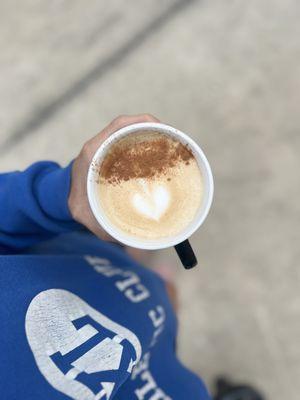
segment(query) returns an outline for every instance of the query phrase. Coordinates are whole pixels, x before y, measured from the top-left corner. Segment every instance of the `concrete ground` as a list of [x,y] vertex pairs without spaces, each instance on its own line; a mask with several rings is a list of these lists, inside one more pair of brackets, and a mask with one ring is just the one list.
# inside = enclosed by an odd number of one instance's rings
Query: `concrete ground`
[[234,379],[254,383],[272,400],[300,400],[300,270],[299,266],[300,180],[300,74],[300,3],[296,0],[253,0],[249,2],[234,0],[142,0],[135,2],[120,0],[101,1],[33,0],[2,0],[0,7],[0,72],[0,167],[2,171],[23,168],[35,160],[52,159],[65,164],[78,152],[84,141],[99,130],[118,114],[148,112],[190,134],[203,148],[212,164],[216,187],[214,206],[206,223],[191,239],[200,260],[198,268],[190,272],[182,271],[172,249],[154,253],[151,263],[172,263],[180,294],[180,352],[183,360],[211,385],[216,374],[226,374]]

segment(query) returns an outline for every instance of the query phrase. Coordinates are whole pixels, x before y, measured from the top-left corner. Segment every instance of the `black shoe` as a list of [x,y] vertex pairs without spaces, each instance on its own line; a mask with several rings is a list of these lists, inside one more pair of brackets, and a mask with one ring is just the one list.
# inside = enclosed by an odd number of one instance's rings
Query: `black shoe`
[[250,386],[242,384],[238,385],[233,384],[223,377],[216,378],[215,384],[216,392],[214,396],[214,400],[264,400],[264,398],[257,390]]

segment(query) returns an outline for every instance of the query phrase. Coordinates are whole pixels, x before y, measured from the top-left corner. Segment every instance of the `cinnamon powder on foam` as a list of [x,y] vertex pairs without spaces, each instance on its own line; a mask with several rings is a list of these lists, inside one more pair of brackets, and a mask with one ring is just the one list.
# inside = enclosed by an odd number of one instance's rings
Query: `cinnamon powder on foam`
[[188,165],[190,160],[194,157],[191,151],[181,143],[170,138],[161,135],[157,138],[149,140],[145,140],[134,142],[125,140],[121,140],[112,146],[101,165],[100,170],[98,166],[94,165],[94,167],[99,173],[100,180],[112,184],[117,184],[121,182],[136,178],[146,178],[150,179],[167,173],[170,168],[175,167],[178,163],[183,162]]

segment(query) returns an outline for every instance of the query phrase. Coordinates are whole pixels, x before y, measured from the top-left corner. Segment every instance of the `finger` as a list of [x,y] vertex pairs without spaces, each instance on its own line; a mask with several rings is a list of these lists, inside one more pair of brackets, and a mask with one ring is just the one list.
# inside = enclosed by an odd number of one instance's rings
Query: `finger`
[[89,226],[89,230],[95,235],[99,238],[104,241],[115,242],[119,242],[111,236],[98,225],[94,224],[92,224]]
[[100,225],[90,210],[89,215],[89,219],[88,226],[87,226],[89,230],[95,234],[96,236],[105,241],[115,242],[119,242],[118,241],[106,232]]
[[161,122],[157,118],[152,115],[153,114],[148,114],[127,115],[122,115],[116,118],[107,126],[108,130],[117,130],[131,124],[145,122]]
[[112,134],[118,130],[122,128],[135,123],[148,122],[157,122],[155,123],[161,122],[157,118],[150,114],[140,114],[136,115],[122,115],[116,118],[98,134],[93,138],[91,140],[93,143],[98,145],[100,144],[105,140]]

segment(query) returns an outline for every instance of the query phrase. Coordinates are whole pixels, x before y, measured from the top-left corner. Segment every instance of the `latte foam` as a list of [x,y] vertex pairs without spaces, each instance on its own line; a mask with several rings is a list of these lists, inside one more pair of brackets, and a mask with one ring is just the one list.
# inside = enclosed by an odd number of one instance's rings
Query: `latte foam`
[[101,206],[110,222],[123,232],[141,239],[156,239],[174,236],[184,230],[194,218],[202,202],[203,190],[203,182],[201,173],[195,158],[190,150],[179,142],[163,134],[154,132],[144,132],[139,134],[132,134],[112,145],[100,168],[99,175],[99,199]]

